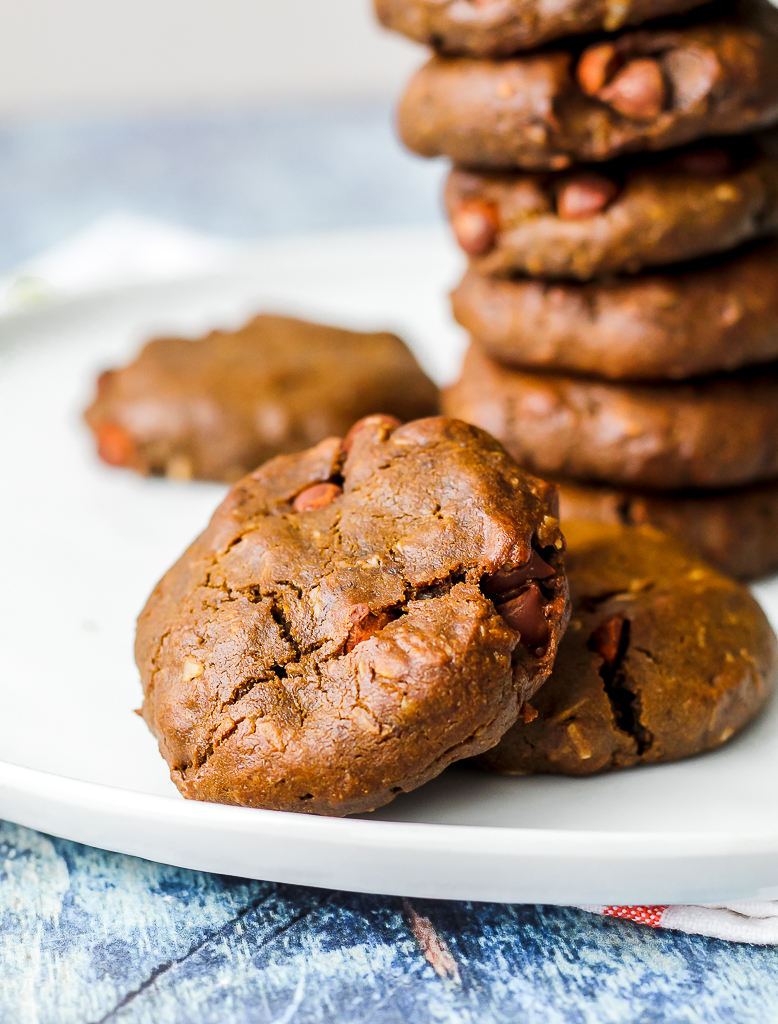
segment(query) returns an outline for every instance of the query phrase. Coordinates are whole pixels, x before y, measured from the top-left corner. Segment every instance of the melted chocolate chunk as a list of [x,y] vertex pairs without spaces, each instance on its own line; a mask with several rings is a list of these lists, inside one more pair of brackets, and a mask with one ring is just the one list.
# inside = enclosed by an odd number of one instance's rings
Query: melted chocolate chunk
[[549,635],[549,624],[544,615],[545,599],[536,583],[532,583],[522,593],[497,607],[497,611],[508,625],[520,633],[522,642],[529,647],[542,647],[547,643]]
[[514,569],[501,569],[492,574],[484,580],[484,590],[488,593],[500,595],[519,588],[529,581],[546,579],[555,575],[555,570],[543,560],[537,551],[533,549],[529,559],[524,565]]

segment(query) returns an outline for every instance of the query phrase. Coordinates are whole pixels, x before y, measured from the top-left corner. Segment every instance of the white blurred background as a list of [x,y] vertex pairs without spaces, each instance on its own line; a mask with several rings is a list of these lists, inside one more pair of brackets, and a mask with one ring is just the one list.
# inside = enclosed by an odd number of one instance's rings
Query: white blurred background
[[404,152],[393,132],[393,108],[408,76],[425,58],[424,49],[382,30],[374,19],[371,0],[0,0],[0,276],[108,217],[137,217],[228,240],[251,240],[276,235],[380,226],[439,224],[441,166]]
[[407,41],[381,31],[372,18],[371,0],[0,0],[0,117],[6,120],[35,115],[144,112],[244,106],[273,102],[383,99],[395,95],[423,52]]

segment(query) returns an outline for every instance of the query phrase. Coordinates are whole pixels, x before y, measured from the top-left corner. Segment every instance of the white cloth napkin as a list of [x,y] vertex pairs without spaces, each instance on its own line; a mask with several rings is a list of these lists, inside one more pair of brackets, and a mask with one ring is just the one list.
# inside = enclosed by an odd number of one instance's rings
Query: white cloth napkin
[[[23,264],[15,271],[0,280],[0,314],[13,312],[53,297],[176,277],[216,269],[241,251],[242,245],[145,217],[118,212],[102,217],[69,239]],[[778,944],[778,901],[732,903],[698,906],[586,906],[579,908],[590,912],[629,920],[653,927],[667,928],[739,942],[762,944]]]
[[185,228],[137,215],[116,212],[102,217],[61,243],[25,262],[0,280],[0,314],[28,307],[58,296],[78,294],[94,290],[178,277],[214,269],[242,248],[240,244],[210,236]]
[[744,901],[730,903],[699,905],[641,906],[582,906],[578,908],[594,913],[629,920],[655,928],[667,928],[737,942],[763,945],[778,944],[778,901]]

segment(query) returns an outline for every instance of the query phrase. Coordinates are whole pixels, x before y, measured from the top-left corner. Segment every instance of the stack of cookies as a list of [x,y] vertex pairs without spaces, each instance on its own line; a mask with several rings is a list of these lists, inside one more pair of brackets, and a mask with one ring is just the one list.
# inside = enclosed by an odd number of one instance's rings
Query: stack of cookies
[[446,204],[456,238],[469,257],[470,267],[453,295],[454,315],[473,337],[462,377],[445,395],[445,411],[489,430],[526,469],[561,483],[562,517],[661,526],[726,573],[750,579],[778,569],[778,366],[778,198],[778,67],[778,12],[765,0],[740,0],[698,6],[694,0],[576,0],[546,6],[535,0],[375,0],[382,23],[435,48],[436,54],[413,78],[399,107],[399,131],[407,146],[425,156],[445,155],[455,163],[446,188]]

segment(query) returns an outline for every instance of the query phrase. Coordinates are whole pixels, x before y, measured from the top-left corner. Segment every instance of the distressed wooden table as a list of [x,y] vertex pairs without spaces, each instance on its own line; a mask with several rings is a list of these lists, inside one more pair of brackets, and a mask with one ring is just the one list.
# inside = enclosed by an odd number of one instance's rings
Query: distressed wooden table
[[[778,1019],[778,950],[653,930],[564,908],[411,901],[308,889],[206,875],[113,855],[0,823],[0,1024],[90,1024],[101,1021],[152,1024],[309,1024],[428,1024],[774,1024]],[[403,155],[392,138],[388,108],[359,108],[144,120],[29,124],[0,130],[0,269],[4,270],[111,210],[129,210],[236,237],[349,225],[428,222],[437,219],[440,168]]]
[[0,1019],[6,1024],[248,1024],[330,1024],[455,1024],[773,1024],[778,1018],[778,950],[661,931],[568,908],[438,902],[359,895],[241,880],[183,870],[102,852],[7,824],[0,826]]

